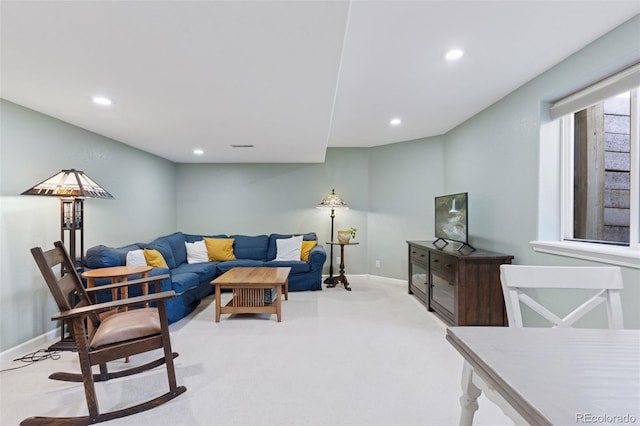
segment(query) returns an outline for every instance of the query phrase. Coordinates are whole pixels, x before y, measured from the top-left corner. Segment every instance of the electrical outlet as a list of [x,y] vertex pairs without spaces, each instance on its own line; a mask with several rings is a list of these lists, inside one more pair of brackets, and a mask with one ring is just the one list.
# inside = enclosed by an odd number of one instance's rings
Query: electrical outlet
[[336,262],[339,266],[341,259],[341,258],[342,257],[338,256],[336,258]]
[[375,262],[375,266],[376,268],[380,268],[381,267],[381,263],[380,260],[376,260]]

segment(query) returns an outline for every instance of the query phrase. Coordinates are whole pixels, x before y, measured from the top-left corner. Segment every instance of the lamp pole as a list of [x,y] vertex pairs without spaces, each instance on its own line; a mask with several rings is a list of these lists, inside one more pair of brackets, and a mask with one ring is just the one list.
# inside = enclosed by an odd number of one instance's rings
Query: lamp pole
[[[324,282],[326,284],[335,284],[335,281],[333,277],[333,244],[330,244],[330,260],[329,277],[326,278]],[[334,228],[335,209],[332,206],[330,215],[331,219],[331,225],[330,242],[333,242]]]

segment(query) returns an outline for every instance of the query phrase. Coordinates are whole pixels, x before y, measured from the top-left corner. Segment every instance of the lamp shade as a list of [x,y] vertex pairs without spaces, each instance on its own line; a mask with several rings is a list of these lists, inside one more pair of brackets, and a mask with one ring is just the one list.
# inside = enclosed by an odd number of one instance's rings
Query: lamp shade
[[332,193],[325,197],[317,206],[317,208],[343,208],[348,209],[348,205],[342,198],[335,194],[335,190],[332,189]]
[[75,198],[85,198],[114,199],[112,195],[80,170],[70,169],[68,170],[63,170],[42,182],[23,192],[21,195],[36,195]]

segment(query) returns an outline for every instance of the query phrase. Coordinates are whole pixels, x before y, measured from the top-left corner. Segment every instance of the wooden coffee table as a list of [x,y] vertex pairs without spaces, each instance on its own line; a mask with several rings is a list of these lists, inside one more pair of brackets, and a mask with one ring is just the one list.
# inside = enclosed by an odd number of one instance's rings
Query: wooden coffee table
[[[230,270],[212,281],[211,285],[215,285],[216,322],[220,321],[220,314],[249,313],[265,313],[277,315],[277,321],[281,323],[281,306],[282,288],[288,288],[288,277],[291,267],[238,267]],[[221,307],[221,292],[222,288],[233,289],[233,299],[226,305]],[[264,290],[273,287],[276,291],[276,299],[271,303],[264,303]]]

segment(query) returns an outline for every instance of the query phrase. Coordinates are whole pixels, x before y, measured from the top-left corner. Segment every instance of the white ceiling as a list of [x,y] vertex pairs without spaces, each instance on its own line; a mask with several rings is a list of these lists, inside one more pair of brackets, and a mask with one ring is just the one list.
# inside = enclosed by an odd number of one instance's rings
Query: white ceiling
[[[1,1],[0,97],[176,162],[323,162],[327,147],[369,147],[443,134],[623,22],[640,12],[639,0],[455,1],[341,0],[250,1]],[[463,48],[467,55],[455,63],[444,61],[443,54],[452,47]],[[97,94],[113,99],[112,106],[100,107],[90,101]],[[388,120],[397,116],[403,119],[401,126],[391,127]],[[252,144],[253,148],[231,148],[231,144]],[[193,148],[204,149],[204,156],[193,156]]]

